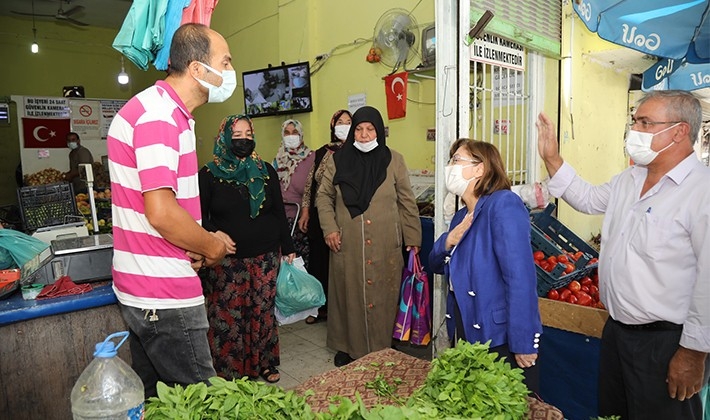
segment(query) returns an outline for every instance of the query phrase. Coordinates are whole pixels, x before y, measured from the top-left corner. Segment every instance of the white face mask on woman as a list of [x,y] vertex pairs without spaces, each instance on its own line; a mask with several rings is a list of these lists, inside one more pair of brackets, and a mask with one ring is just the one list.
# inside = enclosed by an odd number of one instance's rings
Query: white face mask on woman
[[299,135],[284,135],[282,138],[283,143],[285,148],[290,149],[294,149],[298,147],[301,143],[301,140]]
[[458,196],[463,196],[469,184],[475,177],[468,179],[464,178],[463,173],[463,169],[469,167],[478,165],[477,164],[461,165],[454,164],[445,167],[446,185],[448,191]]
[[220,73],[220,72],[204,63],[198,62],[207,69],[222,78],[222,84],[219,86],[212,85],[211,83],[195,78],[201,85],[208,89],[208,103],[220,103],[226,101],[233,93],[237,85],[236,74],[235,70],[225,70]]
[[337,138],[342,141],[345,141],[350,130],[351,126],[352,125],[336,125],[334,128],[334,133],[336,137]]
[[635,164],[645,166],[651,163],[659,154],[672,146],[676,142],[670,141],[672,142],[658,152],[651,149],[652,140],[655,136],[664,132],[676,126],[681,123],[677,123],[657,133],[651,133],[641,132],[633,130],[629,130],[625,139],[627,152]]
[[362,152],[367,153],[375,149],[378,145],[377,139],[374,139],[374,140],[364,143],[359,142],[355,141],[354,143],[354,147]]

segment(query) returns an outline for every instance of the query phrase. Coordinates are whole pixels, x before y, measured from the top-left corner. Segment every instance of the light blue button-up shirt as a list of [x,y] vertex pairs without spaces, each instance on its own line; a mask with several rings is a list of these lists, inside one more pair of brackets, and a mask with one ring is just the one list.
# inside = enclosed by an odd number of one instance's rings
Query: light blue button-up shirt
[[647,168],[634,165],[612,178],[610,182],[597,186],[591,185],[578,176],[571,166],[565,162],[547,184],[551,194],[562,198],[576,210],[589,214],[605,214],[602,229],[602,244],[599,261],[600,297],[613,319],[626,324],[644,324],[662,320],[684,325],[680,345],[687,348],[710,353],[710,168],[704,166],[695,155],[690,155],[671,170],[641,198],[640,194],[647,174]]

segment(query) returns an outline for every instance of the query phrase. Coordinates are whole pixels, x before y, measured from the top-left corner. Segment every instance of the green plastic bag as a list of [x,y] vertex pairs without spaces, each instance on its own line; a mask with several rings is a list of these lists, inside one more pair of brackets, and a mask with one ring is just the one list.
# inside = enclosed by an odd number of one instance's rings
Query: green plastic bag
[[276,306],[283,316],[287,317],[299,312],[312,308],[325,305],[326,298],[321,284],[317,279],[305,271],[301,258],[299,256],[291,265],[286,262],[282,262],[276,282],[276,297],[275,302]]
[[33,237],[18,231],[10,229],[0,229],[0,269],[20,268],[37,255],[49,247],[49,245],[42,241]]

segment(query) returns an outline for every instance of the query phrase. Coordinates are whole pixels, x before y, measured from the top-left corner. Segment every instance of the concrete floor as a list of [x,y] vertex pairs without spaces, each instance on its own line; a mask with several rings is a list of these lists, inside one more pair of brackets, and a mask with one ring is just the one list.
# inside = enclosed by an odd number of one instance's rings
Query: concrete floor
[[[323,322],[309,325],[303,321],[279,327],[279,333],[281,357],[281,364],[278,368],[281,374],[281,378],[277,385],[287,390],[294,388],[311,377],[316,376],[334,368],[333,359],[336,351],[326,347],[327,323]],[[430,360],[430,347],[412,346],[407,343],[396,344],[396,349],[413,356]]]

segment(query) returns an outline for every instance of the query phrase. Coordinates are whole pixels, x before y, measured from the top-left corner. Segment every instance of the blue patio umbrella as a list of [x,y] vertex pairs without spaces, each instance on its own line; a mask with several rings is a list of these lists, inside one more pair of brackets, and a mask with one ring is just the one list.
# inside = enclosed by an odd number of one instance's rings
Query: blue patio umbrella
[[595,32],[602,38],[611,42],[658,57],[679,60],[683,59],[690,63],[710,63],[710,0],[574,0],[573,8],[591,32]]
[[710,88],[710,62],[700,63],[691,63],[684,60],[662,59],[643,73],[642,88],[644,91],[655,90],[665,90],[674,89],[690,91],[705,88]]

